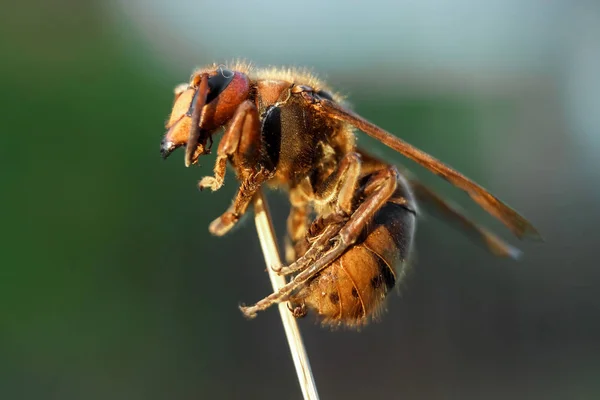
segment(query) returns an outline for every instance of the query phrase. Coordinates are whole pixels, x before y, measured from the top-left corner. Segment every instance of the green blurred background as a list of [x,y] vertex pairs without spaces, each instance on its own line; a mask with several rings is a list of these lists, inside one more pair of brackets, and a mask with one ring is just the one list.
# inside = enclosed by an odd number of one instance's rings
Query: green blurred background
[[[483,399],[592,399],[600,396],[600,315],[598,258],[600,114],[600,9],[595,1],[516,2],[436,1],[371,2],[362,6],[312,0],[297,4],[269,1],[251,6],[241,1],[26,1],[4,6],[0,21],[0,98],[2,122],[2,266],[0,270],[0,399],[297,399],[301,396],[276,310],[272,309],[249,322],[237,310],[238,303],[256,301],[271,290],[251,220],[223,239],[209,236],[206,226],[227,207],[236,187],[230,176],[221,192],[199,193],[194,183],[211,170],[213,158],[206,158],[201,168],[184,168],[181,152],[162,162],[158,150],[175,84],[186,81],[193,67],[243,56],[260,65],[308,65],[345,94],[358,112],[464,172],[526,215],[544,234],[547,243],[517,243],[526,254],[520,263],[496,259],[438,220],[428,217],[419,225],[414,268],[401,286],[401,296],[392,296],[384,320],[358,332],[322,330],[311,317],[300,322],[322,398]],[[505,229],[474,206],[461,193],[414,166],[417,175],[464,206],[470,214],[512,241]],[[284,194],[269,193],[278,231],[282,233],[287,208]],[[361,135],[358,143],[391,160],[413,168],[399,156]]]

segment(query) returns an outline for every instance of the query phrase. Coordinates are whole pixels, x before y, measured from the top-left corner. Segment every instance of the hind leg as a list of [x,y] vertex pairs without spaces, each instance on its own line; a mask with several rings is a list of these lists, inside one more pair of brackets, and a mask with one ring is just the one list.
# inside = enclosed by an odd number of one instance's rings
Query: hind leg
[[272,305],[288,299],[293,292],[304,286],[307,282],[341,255],[356,241],[368,223],[379,209],[384,206],[396,189],[399,177],[397,171],[394,167],[390,167],[373,174],[365,189],[369,194],[356,209],[346,223],[341,226],[334,224],[326,227],[319,238],[313,243],[305,255],[289,266],[281,269],[281,273],[286,275],[299,272],[292,280],[278,291],[268,296],[251,306],[240,306],[241,311],[248,317],[254,317],[258,311],[264,310]]

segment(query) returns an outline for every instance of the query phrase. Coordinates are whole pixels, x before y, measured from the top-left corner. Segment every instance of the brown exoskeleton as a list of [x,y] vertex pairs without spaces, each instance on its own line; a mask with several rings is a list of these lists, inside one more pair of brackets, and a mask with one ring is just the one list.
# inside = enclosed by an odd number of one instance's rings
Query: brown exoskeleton
[[502,222],[518,237],[539,237],[537,231],[526,219],[478,185],[451,168],[359,116],[345,107],[341,98],[308,72],[291,69],[252,70],[247,64],[240,63],[229,67],[214,65],[194,72],[189,83],[176,87],[174,105],[161,146],[161,153],[165,158],[176,148],[186,145],[185,166],[196,163],[199,156],[208,153],[214,135],[224,127],[224,134],[219,143],[213,175],[199,181],[200,188],[218,189],[222,186],[228,161],[236,173],[240,186],[230,208],[210,225],[210,232],[219,236],[228,232],[245,212],[253,197],[263,184],[283,188],[289,192],[291,210],[288,220],[288,243],[285,256],[291,264],[277,272],[293,277],[284,287],[249,307],[240,307],[249,318],[279,301],[290,301],[295,316],[305,315],[305,309],[315,309],[326,323],[356,326],[364,324],[381,309],[387,294],[401,278],[412,246],[417,208],[416,199],[432,204],[481,240],[496,255],[514,257],[518,251],[468,219],[432,191],[396,168],[355,147],[354,127],[362,131],[435,173],[466,192],[479,205]]

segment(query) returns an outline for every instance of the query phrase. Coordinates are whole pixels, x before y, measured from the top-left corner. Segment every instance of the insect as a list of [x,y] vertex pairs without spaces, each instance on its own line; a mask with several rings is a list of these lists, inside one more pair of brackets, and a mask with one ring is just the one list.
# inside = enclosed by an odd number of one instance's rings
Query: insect
[[361,326],[377,315],[382,308],[386,296],[402,277],[410,254],[416,225],[417,203],[429,204],[481,241],[496,255],[516,257],[518,251],[469,219],[434,192],[393,165],[380,160],[355,146],[355,129],[364,132],[463,190],[486,211],[502,222],[518,237],[540,238],[537,230],[522,216],[477,184],[435,158],[403,141],[350,110],[341,97],[310,73],[296,69],[254,69],[243,62],[228,66],[212,65],[194,72],[189,83],[177,86],[172,110],[161,145],[162,156],[166,159],[176,148],[185,146],[185,166],[196,164],[200,156],[210,153],[214,135],[223,130],[217,150],[213,176],[204,177],[199,182],[200,189],[218,190],[223,184],[228,163],[232,166],[240,185],[230,207],[209,225],[210,233],[220,236],[228,232],[245,213],[254,196],[263,185],[284,189],[288,192],[291,208],[287,223],[286,259],[291,263],[276,272],[291,277],[285,287],[250,306],[240,308],[249,318],[276,303],[288,300],[295,316],[303,316],[310,310],[315,310],[325,324]]

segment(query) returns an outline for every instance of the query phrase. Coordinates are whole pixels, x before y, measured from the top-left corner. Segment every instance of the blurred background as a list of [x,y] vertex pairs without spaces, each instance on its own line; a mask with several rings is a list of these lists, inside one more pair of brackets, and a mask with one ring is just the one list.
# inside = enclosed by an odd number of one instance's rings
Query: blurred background
[[[201,65],[244,57],[259,65],[307,65],[345,95],[359,113],[460,170],[526,215],[544,235],[546,243],[519,242],[457,190],[359,133],[359,144],[395,163],[402,164],[525,252],[520,263],[495,258],[441,221],[428,217],[419,224],[413,268],[400,288],[401,296],[390,296],[387,315],[360,332],[322,329],[311,315],[300,323],[322,398],[483,399],[592,399],[600,397],[600,314],[598,257],[600,117],[600,5],[597,1],[438,0],[389,2],[373,0],[361,5],[340,1],[262,2],[250,6],[245,1],[125,0],[118,1],[32,0],[3,5],[0,17],[0,68],[2,213],[0,287],[0,398],[10,399],[297,399],[301,396],[277,312],[273,308],[252,321],[245,320],[236,306],[256,301],[269,293],[270,287],[251,218],[225,238],[210,237],[207,225],[226,208],[237,186],[231,175],[218,193],[199,193],[195,182],[212,169],[212,156],[199,168],[184,168],[182,151],[163,163],[158,148],[172,101],[172,89]],[[283,193],[268,193],[280,235],[288,208]]]

